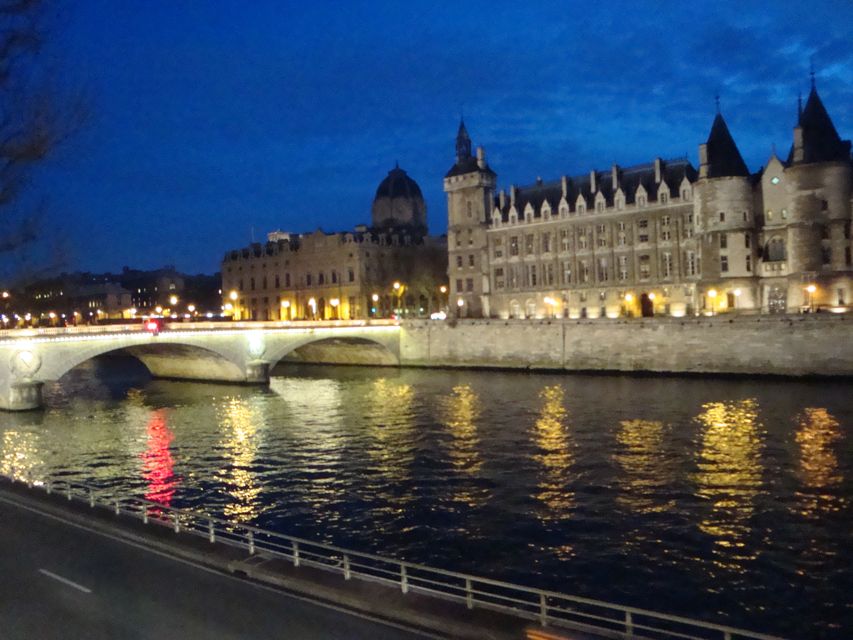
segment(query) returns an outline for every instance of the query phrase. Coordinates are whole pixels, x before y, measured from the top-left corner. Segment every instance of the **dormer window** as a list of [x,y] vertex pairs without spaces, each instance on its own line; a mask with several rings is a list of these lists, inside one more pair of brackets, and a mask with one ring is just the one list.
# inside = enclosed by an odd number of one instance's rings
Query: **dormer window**
[[605,203],[602,201],[598,201],[596,204],[596,208],[597,212],[604,212],[605,208]]
[[641,195],[637,197],[637,205],[640,207],[645,207],[647,202],[646,200],[646,196],[645,195]]
[[583,204],[579,204],[577,208],[578,215],[579,214],[584,214],[585,212],[585,205]]
[[569,214],[568,206],[564,204],[560,206],[559,212],[561,217],[565,217]]
[[660,202],[665,205],[668,201],[668,194],[665,192],[661,192],[659,196]]

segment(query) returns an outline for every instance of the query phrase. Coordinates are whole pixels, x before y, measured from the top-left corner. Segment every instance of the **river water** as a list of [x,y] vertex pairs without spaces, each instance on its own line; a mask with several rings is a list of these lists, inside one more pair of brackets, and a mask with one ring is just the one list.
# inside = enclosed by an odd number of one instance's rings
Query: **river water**
[[303,537],[460,571],[797,638],[853,638],[853,438],[853,386],[850,382],[567,375],[562,374],[300,366],[278,369],[269,389],[150,380],[136,361],[112,358],[90,361],[44,389],[48,406],[44,412],[0,415],[0,473],[24,477],[59,475]]

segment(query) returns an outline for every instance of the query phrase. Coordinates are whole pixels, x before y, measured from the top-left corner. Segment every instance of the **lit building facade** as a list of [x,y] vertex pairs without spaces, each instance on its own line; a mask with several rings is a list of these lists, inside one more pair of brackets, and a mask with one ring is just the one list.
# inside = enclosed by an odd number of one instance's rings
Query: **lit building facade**
[[396,310],[405,309],[412,313],[425,313],[442,305],[439,287],[445,281],[446,239],[427,235],[426,207],[419,186],[397,165],[378,186],[372,208],[372,226],[360,225],[351,231],[327,233],[320,230],[305,234],[270,232],[266,243],[254,243],[247,247],[229,251],[222,261],[222,307],[236,319],[256,320],[351,319],[389,316]]
[[715,116],[707,142],[699,146],[698,170],[687,159],[661,160],[629,167],[614,165],[610,169],[496,192],[496,177],[480,147],[474,156],[466,127],[460,123],[456,146],[456,162],[443,180],[448,199],[448,268],[451,303],[461,316],[507,318],[673,316],[743,312],[847,311],[853,291],[853,264],[851,260],[851,200],[853,176],[849,141],[841,140],[813,85],[805,107],[800,107],[791,150],[785,161],[773,154],[762,171],[750,173],[721,114]]

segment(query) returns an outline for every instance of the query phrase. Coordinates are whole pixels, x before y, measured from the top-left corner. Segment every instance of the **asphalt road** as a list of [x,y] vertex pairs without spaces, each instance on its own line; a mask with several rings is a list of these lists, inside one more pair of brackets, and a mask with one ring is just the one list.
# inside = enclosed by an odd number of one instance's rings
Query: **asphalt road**
[[307,601],[153,552],[12,504],[0,499],[0,635],[4,640],[141,639],[180,639],[229,640],[254,638],[295,640],[306,639],[419,639],[430,637]]

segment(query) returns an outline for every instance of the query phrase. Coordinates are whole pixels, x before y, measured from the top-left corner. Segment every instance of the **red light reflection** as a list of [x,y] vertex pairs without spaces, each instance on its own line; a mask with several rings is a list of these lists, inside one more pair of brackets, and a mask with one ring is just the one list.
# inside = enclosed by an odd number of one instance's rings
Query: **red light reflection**
[[174,462],[170,450],[170,444],[173,439],[173,434],[166,424],[166,411],[160,408],[152,413],[147,426],[147,450],[140,455],[143,463],[142,477],[150,484],[145,495],[146,499],[169,507],[179,479],[173,473]]

